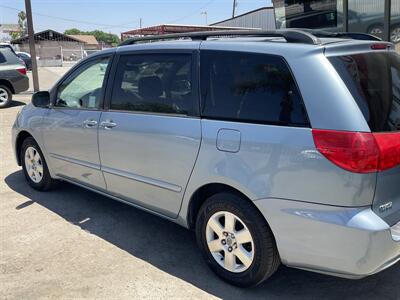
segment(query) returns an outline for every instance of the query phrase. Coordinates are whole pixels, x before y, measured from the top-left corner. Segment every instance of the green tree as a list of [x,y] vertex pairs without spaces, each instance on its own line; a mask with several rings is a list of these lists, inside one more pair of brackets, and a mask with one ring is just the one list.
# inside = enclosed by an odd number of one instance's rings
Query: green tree
[[116,34],[108,33],[99,30],[89,31],[82,31],[76,28],[72,28],[64,31],[64,34],[69,35],[94,35],[98,42],[102,42],[108,44],[110,44],[114,46],[118,44],[120,41],[119,37]]
[[24,11],[20,11],[18,14],[18,26],[20,31],[16,32],[13,32],[10,34],[12,39],[16,39],[26,35],[27,33],[26,19],[26,15]]

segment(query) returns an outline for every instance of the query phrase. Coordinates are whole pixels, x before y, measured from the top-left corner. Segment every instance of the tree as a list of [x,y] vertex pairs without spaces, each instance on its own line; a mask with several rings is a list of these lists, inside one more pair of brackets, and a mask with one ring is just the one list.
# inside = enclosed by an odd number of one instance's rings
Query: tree
[[64,34],[69,35],[94,35],[97,40],[97,41],[101,43],[101,42],[115,46],[116,45],[120,42],[119,38],[116,34],[108,33],[105,32],[100,30],[88,31],[82,31],[76,28],[72,28],[64,31]]
[[26,19],[26,15],[24,11],[20,11],[18,14],[18,23],[19,31],[10,33],[12,39],[16,39],[26,35],[27,33]]

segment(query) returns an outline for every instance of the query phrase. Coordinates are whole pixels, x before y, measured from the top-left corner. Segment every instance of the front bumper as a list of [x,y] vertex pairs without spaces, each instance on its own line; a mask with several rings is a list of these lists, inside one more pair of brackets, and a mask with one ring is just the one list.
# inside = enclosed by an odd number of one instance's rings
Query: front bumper
[[289,266],[347,278],[360,278],[377,273],[397,263],[400,259],[400,244],[396,234],[400,228],[399,223],[391,228],[368,207],[354,208],[338,207],[279,199],[264,199],[255,201],[256,206],[260,209],[270,226],[274,234],[281,259],[284,264]]

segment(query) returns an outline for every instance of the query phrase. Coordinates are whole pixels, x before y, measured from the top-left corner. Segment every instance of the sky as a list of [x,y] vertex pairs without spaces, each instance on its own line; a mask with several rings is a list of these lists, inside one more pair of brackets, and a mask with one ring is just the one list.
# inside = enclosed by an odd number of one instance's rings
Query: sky
[[[158,0],[47,0],[31,0],[32,5],[34,28],[36,32],[48,29],[52,29],[61,32],[70,28],[77,28],[83,30],[92,30],[97,29],[118,34],[124,31],[138,28],[141,17],[143,27],[160,24],[183,24],[206,25],[206,17],[203,12],[207,12],[207,23],[211,23],[226,19],[231,17],[233,0],[168,0],[164,1]],[[24,0],[0,0],[0,23],[17,23],[17,15],[19,10],[24,10]],[[237,14],[262,7],[271,5],[271,0],[237,0]]]

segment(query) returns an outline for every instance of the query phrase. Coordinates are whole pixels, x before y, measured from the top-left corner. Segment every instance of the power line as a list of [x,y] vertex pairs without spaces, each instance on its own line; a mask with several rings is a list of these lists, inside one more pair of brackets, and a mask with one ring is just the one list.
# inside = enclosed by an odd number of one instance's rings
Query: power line
[[215,2],[215,0],[211,0],[209,1],[201,7],[190,13],[186,15],[173,20],[166,23],[175,23],[180,21],[197,14],[206,8],[214,2]]
[[[138,21],[134,21],[127,23],[125,23],[121,25],[114,25],[98,23],[83,21],[72,19],[60,17],[53,16],[40,13],[34,13],[34,15],[50,18],[60,20],[71,22],[84,24],[88,25],[103,26],[101,27],[111,28],[120,27],[131,28],[123,25],[126,25],[131,23],[135,23]],[[8,9],[17,11],[21,11],[21,9],[16,8],[3,5],[0,5],[0,7]]]

